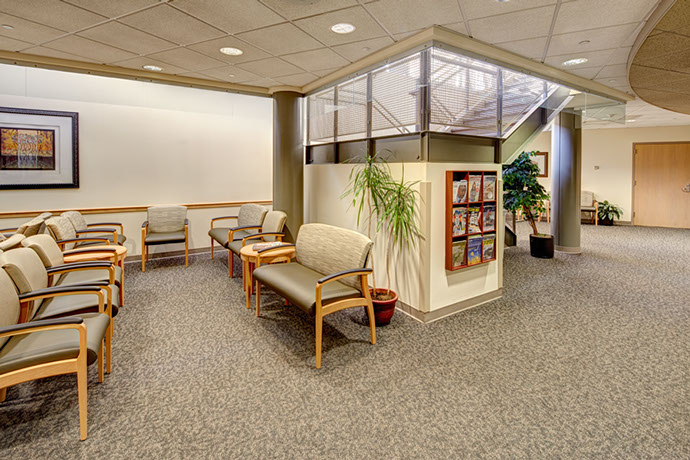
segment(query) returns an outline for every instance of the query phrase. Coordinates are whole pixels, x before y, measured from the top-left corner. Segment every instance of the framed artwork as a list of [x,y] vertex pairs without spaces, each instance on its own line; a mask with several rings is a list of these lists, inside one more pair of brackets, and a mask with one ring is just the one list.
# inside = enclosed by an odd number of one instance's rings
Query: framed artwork
[[539,177],[548,177],[549,168],[548,159],[548,152],[536,152],[534,157],[533,157],[532,161],[539,166],[540,172]]
[[0,189],[79,188],[78,156],[78,112],[68,112],[40,110],[0,107]]

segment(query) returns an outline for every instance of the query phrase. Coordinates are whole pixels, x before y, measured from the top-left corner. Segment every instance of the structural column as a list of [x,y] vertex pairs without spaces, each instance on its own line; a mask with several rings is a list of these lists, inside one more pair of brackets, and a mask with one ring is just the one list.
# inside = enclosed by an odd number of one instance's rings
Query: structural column
[[282,211],[287,214],[286,232],[286,240],[294,242],[298,231],[303,222],[303,178],[304,156],[301,104],[301,93],[289,91],[280,91],[273,94],[274,105],[273,136],[273,209]]
[[572,113],[560,112],[553,122],[551,141],[552,160],[551,215],[551,232],[554,237],[555,249],[560,252],[581,253],[580,238],[581,215],[580,208],[581,176],[581,116]]

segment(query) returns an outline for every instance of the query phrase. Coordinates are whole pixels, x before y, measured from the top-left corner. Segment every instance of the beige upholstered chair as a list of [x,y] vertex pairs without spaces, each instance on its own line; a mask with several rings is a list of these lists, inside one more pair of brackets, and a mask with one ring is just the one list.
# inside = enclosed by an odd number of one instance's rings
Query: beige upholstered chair
[[[123,245],[126,240],[126,238],[123,233],[124,229],[122,224],[117,222],[106,222],[87,224],[82,214],[77,211],[68,211],[61,214],[62,217],[66,217],[72,224],[78,236],[92,234],[98,234],[105,235],[109,239],[111,243]],[[113,227],[118,227],[117,229]]]
[[592,191],[581,191],[581,213],[590,213],[592,217],[592,222],[596,225],[598,225],[598,204]]
[[5,228],[0,230],[0,239],[1,241],[3,236],[7,238],[13,235],[20,234],[26,236],[26,237],[45,232],[45,221],[53,215],[47,211],[38,216],[22,224],[18,227],[12,228]]
[[[264,219],[268,211],[265,207],[256,204],[250,203],[241,206],[237,216],[225,216],[213,218],[210,224],[210,229],[208,233],[211,239],[211,257],[213,260],[214,254],[214,241],[218,243],[225,248],[228,248],[229,244],[235,240],[241,240],[246,237],[256,233],[261,229]],[[237,226],[233,227],[214,227],[214,223],[220,220],[226,220],[229,219],[237,219]],[[228,252],[228,266],[229,276],[233,278],[233,266],[234,256],[232,251]]]
[[79,236],[68,218],[60,216],[55,216],[46,220],[45,223],[49,233],[63,250],[69,250],[75,247],[82,247],[86,245],[95,243],[108,245],[110,242],[106,236]]
[[142,271],[145,271],[145,263],[148,259],[148,246],[155,245],[177,243],[185,243],[185,266],[188,266],[188,219],[186,218],[187,208],[184,206],[170,205],[172,206],[156,206],[148,208],[147,213],[147,220],[142,225]]
[[374,313],[368,283],[368,276],[372,270],[366,267],[372,244],[371,240],[358,232],[322,224],[315,223],[302,225],[297,236],[295,261],[290,263],[261,265],[262,257],[270,258],[270,253],[279,248],[270,248],[259,251],[256,268],[252,274],[256,283],[256,313],[260,316],[260,285],[263,284],[305,312],[315,317],[316,335],[316,367],[321,368],[321,353],[323,317],[340,310],[355,307],[366,307],[369,319],[371,343],[376,342]]
[[[78,316],[46,319],[20,323],[21,302],[36,301],[64,295],[70,290],[74,292],[85,292],[88,287],[82,286],[58,290],[36,292],[28,295],[18,295],[12,280],[4,270],[0,270],[0,402],[4,402],[7,388],[20,383],[56,375],[76,373],[79,407],[80,437],[83,441],[87,436],[87,366],[98,359],[99,365],[99,381],[103,382],[103,342],[109,328],[109,316],[103,313],[88,313]],[[99,290],[99,304],[103,306],[103,295]],[[91,288],[89,292],[92,297],[96,292]]]
[[1,233],[0,234],[0,250],[7,251],[16,247],[20,246],[22,241],[26,238],[24,235],[19,233],[15,233],[8,237]]
[[240,239],[235,239],[228,244],[228,248],[230,252],[240,258],[240,252],[243,246],[262,241],[281,241],[284,236],[282,232],[288,215],[281,211],[268,211],[260,228],[260,233],[251,234]]

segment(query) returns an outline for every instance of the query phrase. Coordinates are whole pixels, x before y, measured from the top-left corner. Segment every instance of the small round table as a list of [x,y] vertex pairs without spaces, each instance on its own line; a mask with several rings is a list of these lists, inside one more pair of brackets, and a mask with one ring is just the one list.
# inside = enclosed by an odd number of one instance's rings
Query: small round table
[[[254,244],[250,244],[243,247],[240,252],[240,257],[242,261],[243,279],[243,287],[246,293],[246,308],[251,309],[251,297],[253,290],[253,278],[252,274],[257,261],[259,253],[253,249]],[[295,246],[290,244],[289,246],[282,249],[278,249],[281,245],[276,245],[270,249],[274,249],[270,254],[262,257],[262,264],[283,263],[288,262],[295,256]]]
[[[110,260],[121,268],[120,289],[120,305],[124,306],[124,263],[127,253],[126,247],[121,245],[91,245],[87,246],[83,246],[75,249],[79,249],[90,250],[86,253],[68,254],[64,255],[64,262],[68,263],[99,260]],[[106,250],[102,252],[97,251],[101,249],[113,249],[117,250],[114,252]]]

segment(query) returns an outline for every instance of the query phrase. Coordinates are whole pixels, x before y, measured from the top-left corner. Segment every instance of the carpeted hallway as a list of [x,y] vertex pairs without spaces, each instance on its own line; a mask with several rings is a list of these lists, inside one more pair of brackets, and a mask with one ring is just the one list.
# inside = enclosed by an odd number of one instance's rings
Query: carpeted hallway
[[313,327],[308,317],[288,307],[276,296],[264,295],[263,319],[245,309],[240,279],[228,280],[225,254],[211,261],[208,254],[194,256],[186,270],[179,259],[151,262],[143,275],[136,263],[127,266],[127,304],[116,321],[113,372],[99,385],[95,366],[89,370],[89,439],[79,442],[76,377],[67,376],[26,383],[8,389],[6,402],[0,405],[0,457],[5,458],[533,458],[690,458],[690,230],[582,226],[584,254],[580,256],[557,255],[554,260],[538,260],[528,256],[527,227],[522,225],[520,246],[505,250],[505,298],[425,326],[398,312],[391,326],[378,329],[378,344],[372,347],[358,310],[344,311],[326,318],[323,370],[314,370]]

